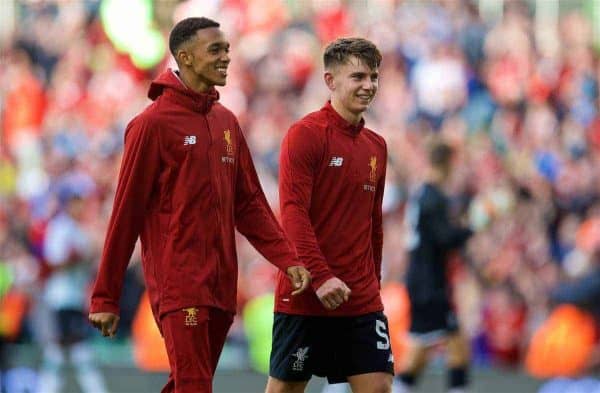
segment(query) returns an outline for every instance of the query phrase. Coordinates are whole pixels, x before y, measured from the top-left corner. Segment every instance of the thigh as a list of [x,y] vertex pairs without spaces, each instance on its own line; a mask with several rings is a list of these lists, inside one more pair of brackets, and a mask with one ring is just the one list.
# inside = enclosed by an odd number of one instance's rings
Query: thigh
[[[342,329],[336,352],[339,363],[342,376],[347,377],[355,375],[377,373],[382,373],[393,375],[394,366],[388,327],[387,317],[381,312],[377,312],[356,317],[348,318],[346,323],[347,327]],[[330,382],[342,382],[341,378],[330,378]]]
[[161,320],[161,326],[171,369],[171,386],[176,393],[191,392],[211,393],[213,369],[209,327],[209,309],[204,307],[192,307],[171,312],[163,316]]
[[353,393],[389,393],[391,390],[393,375],[385,372],[378,372],[374,373],[360,374],[347,377]]
[[272,344],[269,375],[277,380],[291,382],[308,381],[314,373],[320,373],[320,366],[322,362],[322,352],[319,341],[320,336],[315,323],[315,318],[308,316],[275,313],[274,319]]
[[215,308],[211,308],[209,318],[209,330],[211,358],[212,374],[214,374],[231,325],[233,322],[234,314]]
[[304,393],[306,387],[309,381],[284,381],[270,376],[267,382],[266,393]]

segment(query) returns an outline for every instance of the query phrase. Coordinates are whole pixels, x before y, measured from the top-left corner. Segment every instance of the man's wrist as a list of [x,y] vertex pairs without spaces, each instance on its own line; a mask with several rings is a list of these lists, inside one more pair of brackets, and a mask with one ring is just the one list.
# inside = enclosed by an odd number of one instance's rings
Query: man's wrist
[[313,276],[313,279],[311,284],[315,292],[327,281],[330,279],[336,277],[330,272],[328,272],[328,273],[317,276]]
[[96,300],[92,299],[90,306],[89,312],[92,313],[102,313],[102,312],[115,314],[119,316],[120,312],[119,306],[111,302],[102,301],[100,300]]

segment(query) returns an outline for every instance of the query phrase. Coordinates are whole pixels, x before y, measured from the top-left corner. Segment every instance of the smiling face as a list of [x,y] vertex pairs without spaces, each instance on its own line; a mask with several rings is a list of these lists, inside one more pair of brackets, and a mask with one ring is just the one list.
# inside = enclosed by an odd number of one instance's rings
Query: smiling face
[[355,56],[350,56],[345,63],[333,65],[325,73],[325,80],[327,85],[331,92],[332,103],[336,103],[346,111],[356,116],[360,116],[368,107],[372,101],[378,89],[378,78],[379,76],[377,67],[371,68],[363,61]]
[[229,51],[230,44],[225,38],[221,30],[216,27],[212,27],[198,30],[193,38],[182,45],[177,52],[176,57],[181,71],[191,73],[194,78],[197,85],[203,90],[207,90],[214,86],[224,86],[226,83],[227,69],[230,62]]

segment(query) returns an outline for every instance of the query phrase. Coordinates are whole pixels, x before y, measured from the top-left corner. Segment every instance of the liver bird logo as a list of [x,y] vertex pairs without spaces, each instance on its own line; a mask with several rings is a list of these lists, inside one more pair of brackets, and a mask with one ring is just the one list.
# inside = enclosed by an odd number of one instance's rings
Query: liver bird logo
[[372,156],[370,159],[369,166],[371,169],[369,177],[369,180],[372,182],[376,182],[377,163],[377,159],[376,156]]
[[186,313],[185,318],[185,325],[188,326],[195,326],[198,324],[197,317],[198,309],[193,307],[191,308],[187,308],[183,309],[183,312]]
[[310,347],[305,347],[303,348],[298,348],[298,349],[295,354],[293,354],[297,359],[298,361],[302,362],[306,360],[308,356],[307,355],[309,348]]
[[225,130],[224,133],[224,139],[226,146],[226,150],[228,155],[233,155],[233,146],[232,142],[231,131],[229,130]]

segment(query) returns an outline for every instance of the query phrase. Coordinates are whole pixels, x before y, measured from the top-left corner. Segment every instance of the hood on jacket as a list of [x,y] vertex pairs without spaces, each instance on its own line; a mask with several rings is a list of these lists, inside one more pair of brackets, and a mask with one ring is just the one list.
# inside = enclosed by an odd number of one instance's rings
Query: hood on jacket
[[154,101],[162,95],[166,96],[184,106],[192,110],[203,113],[207,113],[215,102],[219,100],[219,94],[215,88],[211,87],[207,93],[198,93],[188,88],[178,76],[178,72],[171,69],[167,69],[156,78],[152,82],[148,91],[148,98]]

